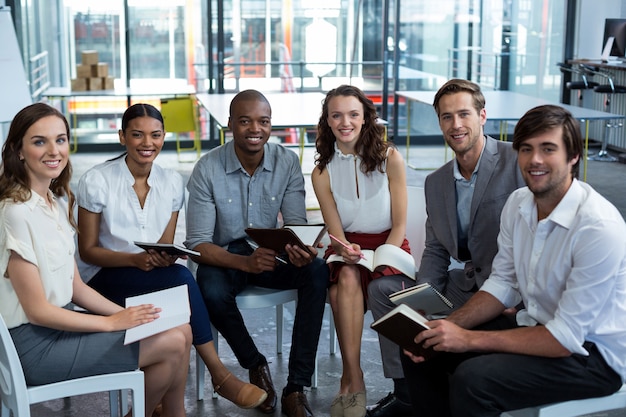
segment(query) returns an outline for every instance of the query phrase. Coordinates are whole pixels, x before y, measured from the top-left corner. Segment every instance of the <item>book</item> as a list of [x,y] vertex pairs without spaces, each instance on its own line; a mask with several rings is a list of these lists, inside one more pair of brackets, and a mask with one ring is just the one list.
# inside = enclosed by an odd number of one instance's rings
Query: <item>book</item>
[[405,304],[427,316],[445,311],[453,308],[453,303],[449,300],[435,288],[428,283],[424,283],[418,285],[406,288],[389,295],[389,299],[396,304]]
[[137,296],[126,298],[125,307],[135,306],[143,304],[151,304],[162,309],[157,319],[151,322],[143,324],[137,326],[126,330],[124,344],[126,345],[153,335],[170,329],[189,322],[190,318],[190,309],[187,284],[175,287]]
[[245,231],[248,235],[259,247],[268,248],[280,253],[284,253],[286,244],[296,245],[310,253],[308,246],[316,247],[323,237],[327,230],[326,224],[303,224],[301,225],[286,225],[281,228],[246,228]]
[[[389,244],[383,244],[375,250],[361,250],[364,257],[359,260],[358,264],[365,267],[372,272],[381,267],[390,266],[397,269],[410,278],[415,279],[415,274],[416,270],[413,256],[399,247]],[[337,254],[332,254],[327,259],[327,263],[338,262],[344,262],[343,257]]]
[[135,245],[144,249],[145,250],[153,249],[159,252],[165,252],[171,255],[185,256],[183,255],[201,256],[200,252],[194,251],[187,248],[181,245],[170,243],[154,243],[134,241]]
[[405,304],[400,304],[370,325],[371,328],[398,345],[402,348],[418,356],[422,356],[428,359],[438,353],[431,348],[424,348],[422,344],[415,343],[414,339],[421,331],[429,329],[426,323],[428,319]]

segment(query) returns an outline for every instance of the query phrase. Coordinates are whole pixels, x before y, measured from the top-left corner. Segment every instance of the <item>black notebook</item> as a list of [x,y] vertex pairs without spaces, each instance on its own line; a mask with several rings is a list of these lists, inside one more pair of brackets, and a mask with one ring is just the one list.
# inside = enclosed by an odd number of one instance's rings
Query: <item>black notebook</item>
[[184,256],[185,255],[198,256],[202,255],[199,252],[191,250],[181,245],[176,244],[164,243],[157,243],[143,242],[135,241],[134,244],[139,247],[143,248],[145,251],[152,249],[158,252],[165,252],[170,255]]
[[316,247],[323,237],[327,230],[326,224],[305,224],[303,225],[286,225],[281,228],[246,228],[245,231],[258,246],[274,250],[275,252],[282,253],[287,244],[296,245],[309,252],[308,246]]
[[416,344],[414,341],[415,336],[422,331],[430,328],[425,323],[429,320],[407,305],[401,304],[371,324],[371,328],[408,351],[418,356],[422,356],[426,358],[431,357],[437,353],[431,348],[425,348],[420,344]]

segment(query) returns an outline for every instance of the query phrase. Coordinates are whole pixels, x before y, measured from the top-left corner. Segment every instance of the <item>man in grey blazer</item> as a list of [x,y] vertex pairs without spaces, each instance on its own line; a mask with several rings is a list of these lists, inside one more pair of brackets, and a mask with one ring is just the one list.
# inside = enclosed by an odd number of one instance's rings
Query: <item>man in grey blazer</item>
[[[497,251],[497,239],[501,210],[510,193],[516,189],[525,185],[517,163],[517,154],[509,143],[498,141],[484,134],[483,128],[487,119],[484,97],[478,85],[467,80],[453,79],[442,86],[436,94],[433,103],[444,138],[455,154],[455,158],[428,176],[425,181],[426,209],[427,213],[425,246],[417,279],[418,283],[429,282],[447,297],[457,308],[465,303],[485,281],[491,272],[491,264]],[[412,416],[408,393],[400,361],[400,351],[397,345],[383,337],[379,337],[384,375],[394,380],[394,391],[374,405],[368,407],[368,417]],[[389,276],[374,280],[368,287],[369,306],[375,320],[381,317],[395,306],[388,298],[389,294],[416,283],[406,277],[400,276]]]

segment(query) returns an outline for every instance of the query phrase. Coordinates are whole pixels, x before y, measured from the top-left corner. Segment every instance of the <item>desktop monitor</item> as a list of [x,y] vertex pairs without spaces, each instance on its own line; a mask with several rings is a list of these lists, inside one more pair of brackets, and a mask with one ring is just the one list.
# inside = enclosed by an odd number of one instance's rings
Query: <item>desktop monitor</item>
[[626,19],[614,19],[605,19],[604,38],[602,47],[606,47],[607,40],[611,37],[615,38],[611,49],[610,56],[623,58],[626,54]]

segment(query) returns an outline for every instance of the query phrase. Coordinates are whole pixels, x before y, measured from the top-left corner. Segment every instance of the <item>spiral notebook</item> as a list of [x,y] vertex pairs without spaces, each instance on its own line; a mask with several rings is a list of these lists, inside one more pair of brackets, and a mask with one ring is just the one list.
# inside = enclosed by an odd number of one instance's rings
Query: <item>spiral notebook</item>
[[417,311],[423,312],[427,316],[439,313],[454,308],[453,303],[449,300],[436,289],[428,283],[425,283],[407,288],[389,295],[390,300],[396,304],[405,304]]

